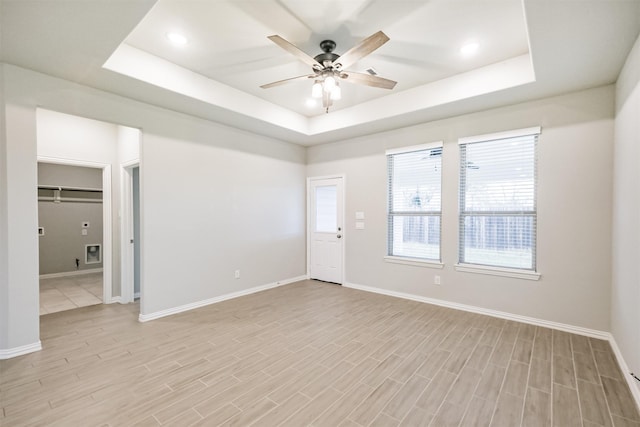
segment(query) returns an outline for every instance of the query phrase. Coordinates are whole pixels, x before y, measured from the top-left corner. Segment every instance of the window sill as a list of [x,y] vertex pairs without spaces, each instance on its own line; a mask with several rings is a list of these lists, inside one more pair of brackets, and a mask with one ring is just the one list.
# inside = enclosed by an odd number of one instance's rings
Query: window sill
[[485,266],[466,264],[455,264],[455,271],[490,275],[522,279],[538,281],[542,274],[533,271]]
[[393,256],[384,256],[385,263],[386,262],[401,264],[422,267],[440,269],[444,268],[444,264],[438,261],[426,260],[422,260],[410,258],[406,258]]

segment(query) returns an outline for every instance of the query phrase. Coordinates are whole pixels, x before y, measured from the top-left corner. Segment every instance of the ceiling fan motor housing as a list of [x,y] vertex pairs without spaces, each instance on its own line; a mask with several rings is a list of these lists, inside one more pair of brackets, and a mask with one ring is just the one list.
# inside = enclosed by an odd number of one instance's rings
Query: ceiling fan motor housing
[[324,61],[328,61],[329,64],[334,62],[338,59],[340,55],[332,53],[336,46],[335,42],[331,40],[325,40],[320,43],[320,48],[322,49],[323,53],[317,55],[313,58],[325,67],[329,66]]

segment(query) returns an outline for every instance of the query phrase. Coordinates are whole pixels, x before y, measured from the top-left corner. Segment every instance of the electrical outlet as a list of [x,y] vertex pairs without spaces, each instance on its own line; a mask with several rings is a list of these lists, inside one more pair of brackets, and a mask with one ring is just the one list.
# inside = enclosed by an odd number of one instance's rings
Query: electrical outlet
[[235,279],[239,279],[240,277],[240,270],[235,270]]
[[434,285],[441,285],[441,277],[438,275],[434,275]]

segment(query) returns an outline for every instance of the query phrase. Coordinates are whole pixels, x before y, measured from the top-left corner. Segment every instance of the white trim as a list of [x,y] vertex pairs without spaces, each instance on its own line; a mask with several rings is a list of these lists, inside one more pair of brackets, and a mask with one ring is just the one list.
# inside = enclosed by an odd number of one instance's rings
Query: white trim
[[[135,298],[134,293],[134,253],[133,246],[130,242],[133,237],[133,194],[132,190],[133,180],[132,174],[135,167],[139,167],[139,160],[136,159],[122,164],[120,168],[121,184],[120,239],[121,275],[121,299],[124,303],[133,302]],[[133,244],[140,244],[140,241]]]
[[310,180],[322,180],[340,178],[345,178],[345,174],[333,174],[329,175],[321,176],[307,177],[308,182]]
[[120,166],[123,168],[130,168],[139,167],[139,165],[140,161],[139,158],[131,160],[121,163]]
[[306,275],[300,276],[271,283],[224,295],[171,308],[147,314],[140,313],[139,318],[139,322],[145,322],[156,319],[180,313],[220,302],[259,292],[270,289],[286,285],[307,279]]
[[77,270],[66,272],[52,273],[39,275],[39,279],[46,279],[64,277],[72,276],[76,276],[95,273],[103,272],[103,268],[96,268],[94,269]]
[[90,161],[62,158],[47,156],[43,156],[37,155],[37,162],[49,163],[53,164],[66,165],[78,166],[103,169],[106,166],[110,166],[110,164]]
[[541,126],[527,128],[514,130],[500,132],[459,138],[458,143],[460,145],[471,143],[488,141],[493,140],[497,140],[510,138],[527,136],[532,135],[537,135],[541,133]]
[[103,302],[111,304],[113,295],[112,288],[113,260],[112,227],[113,223],[112,212],[112,188],[111,165],[109,164],[103,168],[103,255]]
[[383,289],[349,283],[344,283],[344,287],[395,297],[436,305],[445,307],[514,321],[568,332],[600,339],[609,340],[610,336],[609,332],[602,331],[566,324],[505,312],[468,305],[437,299]]
[[10,359],[11,358],[31,353],[42,350],[41,340],[34,343],[12,348],[8,349],[0,349],[0,360]]
[[134,292],[134,299],[140,298],[140,292]]
[[113,222],[112,215],[112,197],[111,164],[90,161],[44,156],[37,156],[37,162],[76,166],[95,168],[102,169],[102,179],[103,201],[102,205],[103,211],[103,244],[102,248],[103,252],[103,302],[107,304],[112,302],[112,273],[113,268],[112,253],[112,226]]
[[490,275],[522,279],[537,281],[541,278],[541,274],[537,272],[526,270],[504,268],[487,266],[464,264],[455,264],[454,267],[456,271],[471,273]]
[[639,382],[632,376],[632,372],[629,368],[619,348],[615,339],[612,334],[609,334],[609,342],[616,357],[618,364],[634,398],[636,404],[636,408],[640,411],[640,391]]
[[420,267],[425,267],[430,268],[441,269],[445,266],[442,262],[430,260],[424,260],[408,258],[393,256],[385,256],[384,259],[386,262],[400,264],[415,266]]
[[435,148],[443,148],[443,141],[437,141],[435,142],[428,143],[417,145],[404,147],[393,149],[389,149],[385,151],[385,155],[391,155],[400,154],[418,151]]
[[346,260],[346,241],[347,235],[345,223],[346,221],[346,174],[336,174],[332,175],[311,177],[307,177],[306,200],[306,222],[307,226],[306,235],[306,274],[307,278],[310,278],[310,252],[311,230],[311,211],[310,213],[311,201],[310,196],[311,182],[316,180],[341,179],[342,187],[342,220],[343,224],[341,225],[342,231],[342,254],[341,285],[345,282]]

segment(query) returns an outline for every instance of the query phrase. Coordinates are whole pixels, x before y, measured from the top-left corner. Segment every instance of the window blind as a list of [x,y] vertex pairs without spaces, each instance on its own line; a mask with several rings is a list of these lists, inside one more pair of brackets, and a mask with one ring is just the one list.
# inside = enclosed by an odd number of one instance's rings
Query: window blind
[[441,184],[442,142],[387,151],[388,171],[388,255],[439,261],[440,257],[441,201]]
[[474,264],[498,267],[535,270],[536,266],[536,146],[540,128],[531,128],[486,136],[460,139],[460,178],[459,259],[460,263]]

